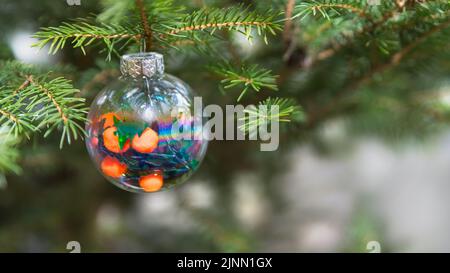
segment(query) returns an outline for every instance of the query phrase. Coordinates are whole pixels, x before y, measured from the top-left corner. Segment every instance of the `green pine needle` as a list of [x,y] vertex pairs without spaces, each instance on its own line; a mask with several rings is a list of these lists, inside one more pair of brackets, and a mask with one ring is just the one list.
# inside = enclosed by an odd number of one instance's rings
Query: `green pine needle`
[[22,135],[29,137],[30,133],[42,132],[45,138],[56,129],[62,132],[60,147],[66,142],[70,144],[74,140],[85,134],[84,129],[82,124],[86,121],[87,108],[85,106],[85,99],[78,96],[79,90],[73,87],[71,81],[61,77],[53,77],[51,73],[44,72],[37,68],[35,68],[15,62],[2,62],[0,64],[4,69],[0,71],[0,83],[2,96],[0,96],[0,126],[7,126],[15,137]]
[[111,53],[115,52],[117,46],[127,44],[133,41],[138,41],[141,37],[141,32],[139,25],[135,27],[131,27],[123,25],[100,23],[97,25],[90,23],[80,19],[79,22],[73,23],[68,23],[66,22],[59,26],[43,28],[32,37],[39,39],[39,41],[32,46],[42,48],[47,45],[50,45],[48,52],[51,54],[55,54],[66,46],[69,41],[73,48],[78,48],[82,50],[83,54],[86,54],[85,48],[99,41],[103,43],[108,53],[108,59],[111,59]]
[[177,22],[173,22],[162,26],[161,31],[167,36],[178,39],[184,39],[199,40],[198,32],[205,32],[212,35],[218,30],[224,30],[240,32],[245,35],[248,39],[252,39],[252,30],[256,30],[257,34],[264,37],[266,43],[268,33],[275,35],[276,31],[283,29],[277,20],[281,13],[273,10],[268,10],[263,14],[250,10],[250,8],[242,5],[238,5],[226,8],[204,8],[186,15]]
[[271,74],[272,72],[270,69],[261,68],[257,65],[248,65],[244,64],[238,67],[234,67],[231,63],[225,62],[214,66],[209,67],[211,71],[224,78],[221,83],[224,89],[228,89],[232,88],[237,87],[241,88],[242,90],[237,100],[238,102],[242,99],[249,89],[251,89],[256,92],[258,92],[263,88],[265,88],[276,91],[278,90],[276,83],[277,76]]
[[[301,122],[305,120],[304,114],[301,108],[293,99],[283,98],[269,98],[259,103],[258,107],[253,105],[244,110],[244,112],[247,115],[239,120],[244,122],[239,128],[241,130],[245,133],[251,135],[256,134],[260,126],[266,126],[271,123],[275,121],[280,122],[290,122],[292,121]],[[274,107],[278,107],[276,112]]]

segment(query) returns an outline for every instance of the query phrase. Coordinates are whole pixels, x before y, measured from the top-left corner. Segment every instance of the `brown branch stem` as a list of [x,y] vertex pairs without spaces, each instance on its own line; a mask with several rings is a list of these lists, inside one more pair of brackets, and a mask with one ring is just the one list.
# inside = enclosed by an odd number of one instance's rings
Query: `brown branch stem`
[[4,116],[9,119],[15,123],[18,123],[18,119],[11,113],[4,110],[0,109],[0,114]]
[[143,1],[144,0],[136,0],[135,2],[138,9],[139,9],[142,26],[144,30],[145,46],[145,51],[150,51],[152,48],[152,30],[149,24]]
[[285,13],[285,20],[283,34],[283,39],[287,48],[292,39],[292,17],[293,11],[295,7],[295,0],[288,0],[286,4]]
[[[379,26],[384,24],[384,23],[392,18],[402,9],[397,6],[396,8],[383,15],[382,18],[367,25],[356,32],[354,36],[374,31]],[[326,49],[318,53],[316,57],[313,58],[313,60],[312,64],[315,64],[316,62],[324,60],[329,58],[333,56],[341,49],[346,45],[337,45],[332,48]]]
[[33,79],[33,76],[32,75],[28,75],[27,74],[26,79],[13,93],[14,94],[16,94],[25,88],[30,84]]
[[30,83],[40,89],[51,101],[54,105],[61,117],[64,123],[67,123],[68,119],[61,107],[55,99],[52,93],[49,89],[45,88],[44,86],[37,82],[33,79],[31,79]]
[[75,38],[82,37],[91,38],[102,39],[107,38],[105,39],[124,38],[131,38],[140,39],[142,35],[140,34],[129,34],[125,33],[108,35],[91,34],[79,33],[74,33],[76,34],[66,35],[61,35],[51,36],[51,39],[60,38],[74,37]]
[[263,26],[270,25],[270,23],[265,22],[249,21],[247,22],[233,22],[215,23],[211,23],[193,26],[188,26],[175,29],[171,30],[168,34],[173,35],[180,33],[180,32],[189,31],[204,30],[210,28],[232,27],[245,26]]

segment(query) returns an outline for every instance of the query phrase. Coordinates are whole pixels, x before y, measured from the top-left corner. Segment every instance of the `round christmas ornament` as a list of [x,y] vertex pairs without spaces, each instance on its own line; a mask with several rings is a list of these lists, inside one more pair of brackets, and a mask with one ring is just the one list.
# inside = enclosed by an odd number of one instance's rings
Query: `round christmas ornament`
[[164,73],[163,55],[156,53],[136,53],[122,56],[120,67],[122,74],[118,82],[114,83],[98,94],[91,106],[86,127],[87,134],[86,143],[90,155],[95,164],[104,176],[114,184],[123,189],[134,192],[154,192],[174,186],[187,180],[199,166],[205,154],[208,144],[207,140],[203,138],[201,129],[202,117],[193,115],[193,103],[194,93],[188,85],[176,77]]

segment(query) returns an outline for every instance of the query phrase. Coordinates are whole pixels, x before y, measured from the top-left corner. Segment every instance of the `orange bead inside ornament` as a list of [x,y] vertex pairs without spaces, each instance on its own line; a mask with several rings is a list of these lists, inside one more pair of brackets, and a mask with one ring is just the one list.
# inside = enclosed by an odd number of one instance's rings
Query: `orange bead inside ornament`
[[125,174],[127,170],[127,168],[126,164],[121,163],[118,159],[108,156],[103,159],[103,160],[101,164],[101,169],[104,174],[110,177],[114,178],[118,178]]
[[114,126],[115,121],[114,119],[120,120],[119,116],[116,114],[112,112],[111,112],[101,115],[100,120],[104,120],[103,128],[106,129],[106,128]]
[[149,175],[141,177],[139,180],[139,184],[142,189],[146,192],[152,192],[159,191],[162,187],[164,183],[163,182],[163,178],[161,173],[154,173]]
[[143,153],[151,153],[158,145],[159,138],[157,133],[153,130],[151,128],[147,128],[142,132],[141,136],[140,136],[136,134],[133,139],[131,144],[132,148],[138,152]]

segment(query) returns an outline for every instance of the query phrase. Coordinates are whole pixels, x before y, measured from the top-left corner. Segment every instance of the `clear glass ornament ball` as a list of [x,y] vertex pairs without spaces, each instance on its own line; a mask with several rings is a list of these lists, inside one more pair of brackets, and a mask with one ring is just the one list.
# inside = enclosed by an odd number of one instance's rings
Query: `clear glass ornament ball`
[[123,189],[134,192],[154,192],[170,188],[187,180],[198,168],[204,157],[208,143],[203,137],[201,129],[202,117],[194,115],[193,104],[194,94],[190,87],[180,79],[164,73],[163,55],[156,53],[139,53],[122,56],[120,68],[122,75],[118,81],[110,85],[97,95],[91,106],[86,127],[87,134],[86,143],[90,156],[101,173],[115,185]]

